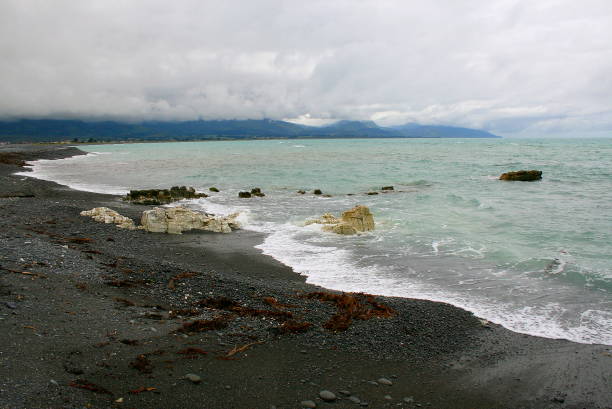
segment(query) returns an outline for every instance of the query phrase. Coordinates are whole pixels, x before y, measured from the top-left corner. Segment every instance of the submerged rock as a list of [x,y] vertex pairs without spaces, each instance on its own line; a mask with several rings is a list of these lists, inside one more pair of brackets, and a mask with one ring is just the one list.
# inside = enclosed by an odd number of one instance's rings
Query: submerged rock
[[170,208],[156,208],[143,212],[141,222],[143,229],[152,232],[160,232],[174,234],[180,234],[184,231],[195,229],[223,233],[229,233],[234,229],[240,228],[236,220],[238,213],[233,214],[225,217],[218,217],[193,211],[184,207],[179,206]]
[[86,210],[79,213],[82,216],[87,216],[91,217],[96,221],[105,223],[110,224],[114,224],[118,227],[130,230],[134,230],[138,228],[135,225],[133,220],[125,216],[120,215],[119,213],[112,209],[105,207],[98,207],[90,210]]
[[366,206],[359,205],[351,209],[342,213],[341,219],[339,219],[329,213],[324,214],[321,218],[308,221],[304,224],[308,225],[314,223],[323,225],[323,230],[326,231],[344,235],[352,235],[361,232],[374,230],[375,225],[373,216],[370,211]]
[[381,190],[386,191],[393,191],[394,189],[394,187],[392,186],[383,186]]
[[262,193],[260,188],[253,188],[250,193],[251,193],[251,195],[259,197],[264,197],[265,195],[266,194]]
[[159,205],[166,204],[180,200],[208,197],[208,195],[201,193],[197,193],[193,187],[188,188],[184,186],[179,187],[175,186],[168,189],[129,190],[131,191],[122,199],[135,204],[150,205]]
[[499,177],[499,180],[514,181],[534,181],[542,179],[542,171],[536,170],[521,170],[517,171],[504,173]]

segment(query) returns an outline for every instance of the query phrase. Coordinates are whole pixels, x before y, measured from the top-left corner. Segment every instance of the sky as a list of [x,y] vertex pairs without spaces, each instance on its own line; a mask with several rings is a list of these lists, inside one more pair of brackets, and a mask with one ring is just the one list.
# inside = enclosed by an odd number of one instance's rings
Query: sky
[[1,0],[0,5],[0,119],[33,118],[62,118],[127,120],[257,119],[268,118],[318,125],[342,119],[371,120],[385,127],[411,122],[481,128],[503,136],[612,136],[612,0],[429,0],[425,1],[359,0],[229,0],[219,1],[197,0]]

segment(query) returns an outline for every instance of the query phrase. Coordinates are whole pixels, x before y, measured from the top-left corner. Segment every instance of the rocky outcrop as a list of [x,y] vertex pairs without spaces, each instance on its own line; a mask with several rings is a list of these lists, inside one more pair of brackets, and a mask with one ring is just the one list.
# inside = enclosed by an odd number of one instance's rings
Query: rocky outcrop
[[125,216],[121,215],[116,211],[106,207],[98,207],[90,210],[85,210],[80,213],[81,216],[87,216],[91,217],[96,221],[105,223],[110,224],[115,224],[117,227],[132,230],[138,229],[135,225],[133,220]]
[[259,197],[264,197],[265,195],[261,190],[260,188],[252,188],[250,192],[246,191],[240,191],[238,194],[239,198],[250,198],[254,196]]
[[131,190],[123,199],[135,204],[148,205],[159,205],[166,204],[185,199],[192,199],[208,197],[208,195],[201,193],[197,193],[193,187],[188,188],[184,186],[179,187],[175,186],[168,189]]
[[307,221],[305,225],[314,224],[314,223],[323,225],[322,230],[344,235],[350,235],[357,234],[361,232],[370,231],[375,229],[375,225],[373,216],[370,211],[366,206],[359,205],[343,213],[340,219],[328,213],[324,214],[321,218]]
[[234,229],[240,228],[236,220],[238,213],[233,214],[225,217],[216,217],[212,215],[197,212],[180,206],[168,208],[156,208],[143,212],[141,222],[143,229],[152,232],[158,232],[174,234],[180,234],[184,231],[193,230],[193,229],[224,233],[229,233]]
[[542,171],[536,170],[521,170],[517,171],[504,173],[499,177],[499,180],[514,181],[534,181],[542,179]]

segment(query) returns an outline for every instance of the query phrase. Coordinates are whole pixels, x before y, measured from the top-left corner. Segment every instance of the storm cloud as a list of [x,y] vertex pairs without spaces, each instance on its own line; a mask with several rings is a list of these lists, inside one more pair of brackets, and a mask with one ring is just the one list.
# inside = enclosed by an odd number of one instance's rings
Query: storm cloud
[[0,5],[0,117],[6,119],[43,117],[130,120],[155,119],[163,120],[273,118],[316,124],[342,119],[374,120],[383,126],[412,122],[478,127],[507,136],[601,136],[612,131],[612,1],[538,0],[339,1],[248,1],[73,0],[3,0]]

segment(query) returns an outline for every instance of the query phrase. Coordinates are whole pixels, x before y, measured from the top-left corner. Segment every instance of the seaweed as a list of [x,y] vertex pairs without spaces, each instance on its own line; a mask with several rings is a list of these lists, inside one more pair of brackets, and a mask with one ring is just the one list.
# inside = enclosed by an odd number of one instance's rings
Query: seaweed
[[193,347],[189,347],[176,352],[178,353],[176,354],[184,355],[183,358],[188,359],[196,359],[201,355],[206,355],[209,353],[200,348]]
[[179,328],[175,331],[180,332],[191,333],[222,329],[228,327],[228,321],[232,318],[227,315],[223,315],[214,318],[210,320],[196,320],[189,322],[185,323]]
[[108,394],[112,395],[112,393],[106,389],[100,386],[87,381],[88,380],[78,379],[74,381],[73,381],[68,385],[72,387],[88,390],[96,393],[104,394]]
[[334,331],[343,331],[349,328],[353,319],[366,320],[373,318],[387,318],[395,315],[395,311],[390,307],[375,301],[375,297],[371,295],[362,293],[345,293],[337,294],[325,292],[312,292],[305,295],[306,298],[315,299],[326,302],[331,302],[335,304],[337,311],[322,327]]
[[302,322],[291,320],[289,320],[282,323],[279,327],[279,331],[281,334],[292,333],[303,333],[307,331],[311,328],[313,324],[308,322]]
[[141,354],[136,357],[134,361],[130,362],[129,366],[137,370],[142,373],[151,373],[153,369],[153,365],[151,361],[147,358],[146,354]]
[[174,290],[176,285],[176,282],[182,279],[186,278],[190,278],[198,275],[200,273],[196,272],[184,272],[174,276],[169,280],[168,284],[168,288]]

